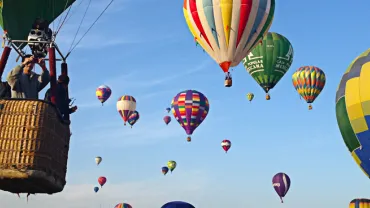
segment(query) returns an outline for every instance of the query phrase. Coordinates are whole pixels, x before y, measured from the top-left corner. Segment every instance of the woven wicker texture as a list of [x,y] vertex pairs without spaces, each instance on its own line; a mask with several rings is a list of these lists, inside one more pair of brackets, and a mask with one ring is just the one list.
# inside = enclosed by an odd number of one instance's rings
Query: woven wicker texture
[[0,189],[14,193],[46,193],[50,194],[62,191],[66,182],[65,183],[70,136],[69,125],[62,122],[54,106],[43,101],[35,100],[0,100]]

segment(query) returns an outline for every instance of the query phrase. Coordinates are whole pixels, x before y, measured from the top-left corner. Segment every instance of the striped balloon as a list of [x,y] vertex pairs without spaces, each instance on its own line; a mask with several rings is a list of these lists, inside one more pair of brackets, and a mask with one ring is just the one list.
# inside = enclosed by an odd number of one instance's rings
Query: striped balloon
[[275,7],[275,0],[189,0],[184,0],[183,9],[185,19],[190,30],[196,42],[200,44],[205,51],[218,63],[224,72],[228,72],[230,67],[237,66],[241,61],[249,52],[263,37],[268,31],[271,25],[273,19]]
[[344,74],[338,88],[336,95],[336,114],[338,125],[344,141],[353,158],[367,176],[370,177],[370,130],[370,49],[368,49],[351,63]]
[[313,66],[304,66],[300,68],[293,74],[292,78],[293,84],[295,88],[300,95],[300,96],[304,98],[309,105],[309,109],[311,110],[312,109],[312,105],[311,105],[321,92],[323,89],[325,85],[326,79],[325,74],[320,68]]
[[354,199],[350,202],[349,207],[350,208],[370,208],[370,200],[368,199]]
[[132,96],[126,95],[119,97],[117,104],[117,109],[119,113],[124,121],[124,125],[126,125],[126,123],[128,120],[130,114],[136,110],[136,101],[134,97]]
[[125,203],[121,203],[117,204],[114,208],[131,208],[133,207],[129,204]]
[[190,137],[194,131],[204,120],[207,116],[209,111],[209,103],[207,98],[201,93],[195,90],[187,90],[179,93],[174,97],[171,103],[172,112],[174,116],[178,122],[183,128]]
[[221,145],[225,152],[227,153],[228,151],[231,147],[231,141],[227,140],[223,140],[221,143]]
[[180,201],[171,201],[173,202],[169,202],[163,205],[161,208],[195,208],[194,206],[189,203]]
[[129,116],[128,121],[129,125],[130,123],[131,129],[133,125],[139,120],[140,116],[140,115],[138,111],[136,111],[132,112]]
[[111,90],[108,86],[104,85],[99,86],[96,90],[96,95],[99,100],[102,104],[103,106],[103,103],[107,100],[108,100],[111,95],[112,91]]
[[288,175],[284,173],[278,173],[273,177],[272,182],[272,184],[275,190],[279,196],[281,200],[281,203],[283,203],[283,198],[287,193],[290,187],[291,181]]

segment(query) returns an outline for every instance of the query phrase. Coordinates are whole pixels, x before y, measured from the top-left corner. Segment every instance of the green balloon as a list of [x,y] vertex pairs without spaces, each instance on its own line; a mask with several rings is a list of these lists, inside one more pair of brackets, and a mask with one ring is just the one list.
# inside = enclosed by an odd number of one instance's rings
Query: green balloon
[[288,39],[281,35],[277,33],[269,32],[263,39],[261,43],[256,46],[243,60],[244,66],[248,72],[264,90],[267,93],[273,88],[289,69],[292,63],[294,54],[292,46]]

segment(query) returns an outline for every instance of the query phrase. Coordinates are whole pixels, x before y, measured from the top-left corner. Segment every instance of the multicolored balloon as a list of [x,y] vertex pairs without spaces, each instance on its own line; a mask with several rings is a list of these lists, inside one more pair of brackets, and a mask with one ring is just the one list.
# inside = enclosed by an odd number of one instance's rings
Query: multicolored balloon
[[94,191],[96,194],[99,190],[99,187],[94,187]]
[[366,199],[360,198],[362,199],[354,199],[350,202],[349,207],[350,208],[370,208],[370,199]]
[[102,188],[107,181],[106,177],[101,176],[101,177],[98,178],[98,183],[100,184],[101,188]]
[[117,204],[114,208],[131,208],[133,207],[129,204],[125,203],[121,203]]
[[171,172],[171,174],[176,167],[177,165],[178,164],[174,161],[170,160],[169,162],[168,160],[167,166]]
[[221,145],[225,152],[227,153],[231,146],[231,142],[228,140],[223,140],[221,143]]
[[178,122],[183,128],[186,132],[189,138],[197,127],[202,123],[207,116],[209,112],[209,108],[210,108],[208,100],[202,93],[195,90],[186,90],[177,94],[173,99],[171,103],[172,111],[174,116]]
[[98,156],[95,158],[95,161],[98,166],[102,161],[102,157]]
[[252,93],[248,93],[247,95],[247,99],[251,102],[253,100],[254,96],[254,94]]
[[243,60],[243,64],[247,71],[255,80],[262,88],[266,93],[266,100],[270,99],[269,91],[274,88],[279,81],[286,73],[290,67],[292,63],[293,59],[293,48],[291,44],[288,39],[281,35],[277,33],[269,32],[265,37],[264,35],[263,41],[254,48]]
[[272,182],[272,184],[275,190],[279,196],[281,200],[281,203],[283,203],[283,198],[287,193],[290,187],[291,183],[291,181],[288,175],[284,173],[278,173],[273,177]]
[[166,108],[167,113],[169,113],[171,110],[171,108]]
[[128,95],[124,95],[119,98],[117,104],[117,109],[119,113],[124,121],[124,125],[126,125],[126,123],[128,120],[130,114],[136,110],[136,99],[132,96]]
[[190,31],[194,37],[196,42],[200,44],[203,49],[216,61],[225,73],[229,72],[229,68],[237,66],[241,61],[249,52],[263,37],[268,31],[271,25],[273,19],[275,7],[275,0],[259,1],[261,0],[237,1],[223,1],[221,4],[219,0],[184,0],[183,9],[185,19]]
[[195,208],[194,206],[186,202],[178,201],[172,201],[174,202],[169,202],[162,206],[161,208]]
[[130,123],[131,129],[133,125],[139,120],[140,116],[140,115],[138,111],[136,111],[132,112],[129,116],[128,121],[129,125]]
[[99,86],[96,90],[96,95],[98,99],[99,99],[103,106],[103,103],[107,100],[108,100],[111,95],[112,91],[111,90],[108,86],[104,85]]
[[165,116],[163,119],[167,126],[171,121],[171,117],[169,116]]
[[168,173],[169,169],[169,168],[165,166],[161,168],[163,174],[166,175]]
[[344,142],[354,159],[366,176],[370,178],[370,142],[369,144],[370,136],[370,69],[370,49],[368,49],[354,60],[348,67],[343,76],[336,93],[336,115],[339,128]]
[[325,73],[319,68],[314,66],[302,66],[304,67],[300,67],[293,75],[292,78],[293,84],[295,88],[302,98],[304,98],[309,105],[309,110],[313,109],[311,105],[321,92],[323,89],[325,85],[326,79]]

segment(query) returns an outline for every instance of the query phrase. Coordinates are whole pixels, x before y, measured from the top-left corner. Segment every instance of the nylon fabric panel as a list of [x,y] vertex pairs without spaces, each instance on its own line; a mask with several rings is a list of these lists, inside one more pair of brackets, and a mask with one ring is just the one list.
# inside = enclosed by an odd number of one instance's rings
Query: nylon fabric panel
[[232,17],[233,5],[233,0],[220,0],[220,5],[222,17],[223,26],[225,37],[226,47],[229,47],[230,35],[230,31]]

